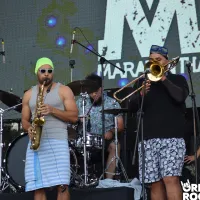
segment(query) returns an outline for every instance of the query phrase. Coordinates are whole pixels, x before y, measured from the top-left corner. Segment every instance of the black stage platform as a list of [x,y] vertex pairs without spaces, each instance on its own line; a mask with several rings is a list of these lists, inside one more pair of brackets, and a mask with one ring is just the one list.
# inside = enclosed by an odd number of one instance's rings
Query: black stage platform
[[[104,189],[100,188],[99,189],[95,188],[89,189],[72,189],[70,190],[71,200],[96,200],[108,200],[112,199],[117,200],[133,200],[134,198],[134,189],[125,187],[118,187],[114,188],[108,188]],[[32,192],[28,192],[19,194],[21,193],[10,194],[4,193],[0,194],[0,200],[34,200]],[[50,200],[56,200],[56,192],[55,190],[53,191],[47,191],[47,199]]]

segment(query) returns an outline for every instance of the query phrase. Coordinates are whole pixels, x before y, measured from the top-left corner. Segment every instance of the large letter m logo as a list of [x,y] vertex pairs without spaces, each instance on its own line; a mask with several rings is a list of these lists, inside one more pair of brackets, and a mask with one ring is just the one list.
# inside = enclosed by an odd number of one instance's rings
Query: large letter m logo
[[[197,12],[195,4],[195,0],[187,0],[183,1],[179,0],[161,0],[159,1],[151,26],[148,22],[141,4],[142,1],[138,0],[108,0],[107,3],[106,17],[104,39],[99,41],[98,46],[99,53],[103,53],[104,50],[104,56],[109,60],[117,60],[121,59],[122,49],[122,43],[124,27],[124,22],[126,18],[129,26],[132,33],[133,38],[142,57],[148,57],[149,53],[150,46],[153,44],[164,45],[166,39],[173,19],[176,15],[177,20],[180,45],[180,49],[182,54],[196,53],[200,53],[200,32],[198,28],[197,16]],[[150,9],[154,0],[147,0]]]

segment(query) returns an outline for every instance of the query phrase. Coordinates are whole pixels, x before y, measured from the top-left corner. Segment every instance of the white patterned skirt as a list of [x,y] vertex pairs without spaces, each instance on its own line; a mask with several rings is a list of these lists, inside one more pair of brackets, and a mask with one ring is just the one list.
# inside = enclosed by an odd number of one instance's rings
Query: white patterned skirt
[[69,185],[70,181],[70,162],[69,151],[68,140],[49,138],[41,138],[41,142],[40,147],[38,151],[34,151],[30,149],[30,140],[29,142],[26,154],[25,173],[26,191],[31,191],[42,188],[46,188],[58,185],[63,185],[61,184]]

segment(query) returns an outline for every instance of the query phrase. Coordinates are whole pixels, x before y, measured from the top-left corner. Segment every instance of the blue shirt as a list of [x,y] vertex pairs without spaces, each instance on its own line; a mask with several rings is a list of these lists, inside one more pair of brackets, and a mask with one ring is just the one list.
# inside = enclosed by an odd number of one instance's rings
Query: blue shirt
[[[90,117],[90,132],[96,134],[102,134],[102,115],[101,111],[102,109],[102,105],[98,105],[100,106],[93,106],[89,113]],[[120,104],[114,99],[104,94],[104,110],[109,109],[117,109],[121,108]],[[105,133],[114,128],[115,127],[114,122],[114,115],[112,114],[105,114]],[[88,111],[92,105],[90,98],[91,97],[87,97],[86,100],[85,110],[85,114],[87,114]],[[79,115],[81,115],[83,114],[82,109],[82,98],[79,98],[76,102],[79,111]],[[86,130],[87,132],[88,119],[86,119]],[[82,127],[81,128],[82,130]]]

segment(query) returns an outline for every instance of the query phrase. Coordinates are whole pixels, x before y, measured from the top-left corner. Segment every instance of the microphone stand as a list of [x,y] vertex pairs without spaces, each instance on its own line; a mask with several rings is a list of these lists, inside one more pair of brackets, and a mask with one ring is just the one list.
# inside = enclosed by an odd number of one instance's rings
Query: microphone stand
[[5,55],[5,51],[0,51],[0,55],[6,56]]
[[133,156],[132,161],[132,165],[133,165],[135,161],[135,156],[137,143],[139,142],[138,136],[139,138],[139,132],[141,136],[141,146],[142,162],[142,199],[145,200],[145,191],[144,180],[145,168],[145,164],[144,149],[143,128],[143,122],[144,112],[143,110],[144,100],[146,89],[147,74],[150,72],[148,70],[144,72],[144,94],[142,96],[140,108],[137,113],[137,132],[136,136],[135,147]]
[[73,71],[75,63],[75,60],[70,60],[69,63],[71,70],[71,83],[73,80]]
[[195,181],[197,185],[198,183],[198,171],[197,154],[197,133],[200,134],[200,130],[199,117],[198,111],[196,105],[196,101],[195,97],[196,97],[194,90],[193,85],[191,74],[191,63],[186,63],[186,66],[188,70],[188,72],[191,88],[191,94],[189,96],[191,97],[192,105],[193,117],[194,139],[194,147],[195,163]]
[[76,43],[83,47],[84,48],[91,52],[95,55],[99,57],[100,57],[101,70],[102,86],[102,91],[101,95],[102,101],[102,160],[103,176],[104,179],[104,155],[105,141],[104,137],[105,131],[105,124],[104,107],[104,67],[103,65],[105,62],[110,64],[114,67],[118,69],[124,73],[126,72],[122,69],[118,67],[109,61],[107,60],[102,56],[98,53],[90,49],[76,40],[73,40],[72,42],[73,44]]
[[104,107],[104,69],[103,65],[105,62],[105,60],[102,56],[100,59],[101,67],[102,73],[101,71],[102,87],[101,97],[102,99],[102,166],[103,172],[102,177],[104,180],[104,176],[105,162],[105,140],[104,136],[105,132],[105,122]]
[[126,172],[127,170],[127,151],[126,153],[127,147],[127,140],[126,142],[127,138],[127,117],[128,119],[127,115],[129,114],[125,113],[124,116],[124,123],[125,121],[124,125],[125,125],[123,136],[124,134],[123,139],[123,152],[124,160],[123,158],[124,164],[124,168]]
[[[5,56],[5,51],[0,51],[0,55]],[[3,42],[3,38],[0,38],[2,41],[2,45],[4,41]],[[3,48],[3,47],[2,46],[2,48]]]

